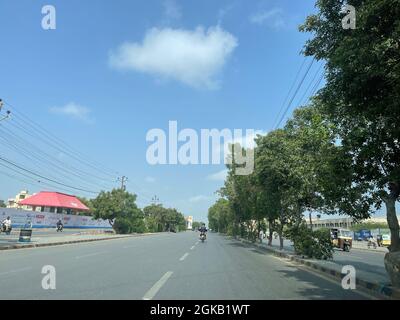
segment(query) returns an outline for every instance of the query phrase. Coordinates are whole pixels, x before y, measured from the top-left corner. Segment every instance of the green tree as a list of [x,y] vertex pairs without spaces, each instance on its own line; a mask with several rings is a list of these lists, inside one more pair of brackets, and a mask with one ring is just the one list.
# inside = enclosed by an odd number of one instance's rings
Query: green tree
[[154,205],[154,204],[144,208],[143,210],[145,218],[145,222],[148,230],[152,232],[178,231],[182,231],[186,230],[186,221],[184,215],[175,209],[171,208],[165,208],[161,205]]
[[223,198],[219,198],[214,205],[209,208],[208,213],[209,228],[218,232],[232,235],[234,218],[228,200]]
[[0,208],[5,208],[6,206],[6,205],[4,200],[0,200]]
[[352,226],[351,227],[350,229],[354,231],[357,231],[365,229],[365,230],[384,229],[388,229],[388,227],[387,223],[368,222],[360,222],[362,223],[357,223]]
[[152,232],[161,232],[165,231],[166,217],[167,210],[160,204],[158,205],[151,204],[153,205],[148,206],[143,209],[148,230]]
[[[339,173],[336,183],[340,191],[349,191],[353,201],[360,204],[355,208],[347,208],[347,215],[359,215],[362,209],[365,217],[385,203],[388,224],[391,231],[391,252],[400,251],[399,223],[396,216],[395,202],[399,200],[400,190],[400,125],[400,35],[400,2],[389,0],[351,0],[347,1],[317,0],[318,13],[309,16],[300,30],[313,33],[313,37],[307,42],[304,50],[305,54],[326,61],[326,84],[319,94],[325,114],[330,121],[335,123],[342,150],[342,156],[351,160],[352,172],[346,180],[340,178],[344,175]],[[343,16],[342,7],[345,3],[353,5],[357,12],[356,29],[345,30],[341,23]],[[339,207],[342,199],[348,200],[338,192],[336,200]],[[340,187],[344,183],[346,188]]]
[[235,145],[230,145],[230,153],[228,156],[228,174],[223,187],[218,192],[220,196],[228,200],[229,205],[232,216],[232,222],[231,233],[235,236],[239,235],[250,239],[254,239],[257,228],[257,223],[255,222],[256,202],[257,194],[255,193],[257,187],[252,184],[251,175],[238,175],[237,170],[240,166],[236,164],[235,160],[240,156],[253,151],[242,149],[239,143]]
[[201,223],[196,221],[193,221],[192,225],[192,229],[195,230],[196,230],[200,227]]
[[89,215],[93,214],[94,209],[93,206],[92,199],[88,199],[84,197],[77,197],[82,203],[90,209],[89,212],[85,212],[84,214],[86,215],[90,214]]
[[267,219],[271,223],[273,220],[274,229],[278,232],[280,240],[280,248],[283,249],[283,233],[285,225],[301,219],[301,213],[296,206],[297,202],[297,195],[296,191],[300,183],[298,175],[294,174],[291,165],[292,150],[290,146],[287,134],[282,128],[271,132],[265,136],[261,136],[256,139],[257,145],[256,154],[256,170],[257,180],[264,193],[264,200]]
[[[143,225],[142,222],[144,217],[142,211],[136,206],[136,195],[120,189],[114,189],[109,192],[102,191],[96,198],[92,200],[93,208],[93,216],[97,219],[101,219],[108,220],[110,224],[114,227],[114,223],[119,220],[120,220],[115,227],[118,227],[128,221],[136,226]],[[133,230],[129,227],[123,226],[122,230]]]

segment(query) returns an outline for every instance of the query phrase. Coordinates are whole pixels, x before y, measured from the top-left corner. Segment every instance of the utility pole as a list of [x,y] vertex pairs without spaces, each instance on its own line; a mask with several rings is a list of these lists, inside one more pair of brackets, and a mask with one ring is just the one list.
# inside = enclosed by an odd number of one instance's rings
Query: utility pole
[[[0,118],[0,121],[6,120],[8,117],[9,119],[9,117],[11,113],[12,112],[8,110],[7,109],[6,114],[4,117]],[[0,99],[0,112],[1,112],[3,105],[4,105],[2,99]]]
[[121,190],[125,190],[124,191],[126,190],[126,186],[125,184],[128,180],[129,179],[125,176],[121,176],[123,177],[118,179],[120,182],[121,180]]
[[154,205],[158,205],[159,199],[156,194],[152,199],[153,206]]

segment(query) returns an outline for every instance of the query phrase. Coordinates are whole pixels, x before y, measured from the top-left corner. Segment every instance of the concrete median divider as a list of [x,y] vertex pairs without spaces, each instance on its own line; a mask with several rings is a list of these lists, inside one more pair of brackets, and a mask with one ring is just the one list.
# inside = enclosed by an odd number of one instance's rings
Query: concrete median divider
[[[305,266],[314,271],[328,275],[341,281],[344,276],[345,275],[338,271],[318,264],[311,260],[301,257],[289,252],[257,243],[249,241],[245,239],[238,238],[232,237],[228,238],[239,241],[258,248],[264,251],[269,252],[279,257],[284,258],[297,263]],[[370,281],[365,280],[357,276],[356,281],[356,285],[359,286],[373,294],[379,297],[389,299],[400,300],[400,290],[388,285]]]

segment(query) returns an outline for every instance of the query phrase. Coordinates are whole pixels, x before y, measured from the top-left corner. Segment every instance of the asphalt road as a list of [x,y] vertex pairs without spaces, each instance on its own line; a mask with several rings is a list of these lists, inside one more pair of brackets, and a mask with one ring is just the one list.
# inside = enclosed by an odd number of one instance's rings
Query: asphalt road
[[[216,234],[209,234],[206,243],[198,242],[198,233],[194,232],[163,234],[81,244],[29,249],[23,249],[0,252],[0,299],[176,299],[181,300],[198,299],[364,299],[369,297],[355,291],[342,289],[340,283],[295,267],[288,262],[254,248]],[[56,290],[43,290],[41,281],[45,275],[41,273],[44,265],[53,265],[56,271]]]

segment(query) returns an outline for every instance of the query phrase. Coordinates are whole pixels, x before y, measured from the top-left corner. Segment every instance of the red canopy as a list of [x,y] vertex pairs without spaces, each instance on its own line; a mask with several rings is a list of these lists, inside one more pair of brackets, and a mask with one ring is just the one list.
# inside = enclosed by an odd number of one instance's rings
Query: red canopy
[[18,202],[21,205],[37,206],[54,207],[59,207],[64,208],[73,209],[77,211],[89,211],[90,209],[86,206],[78,199],[74,196],[66,194],[55,192],[50,192],[44,191],[38,193],[23,200]]

